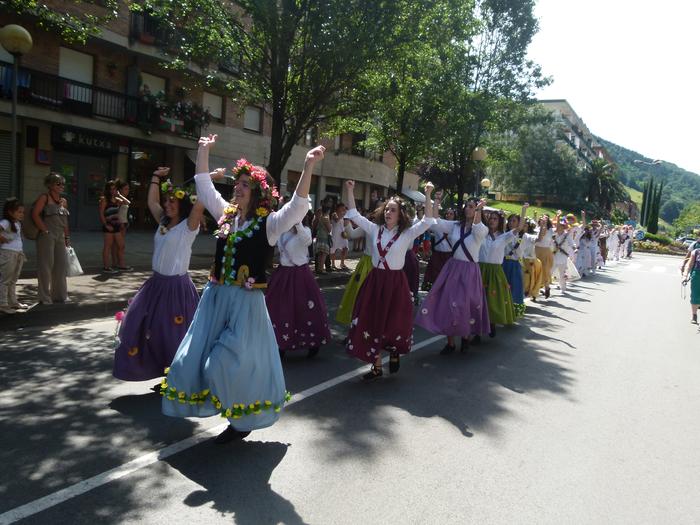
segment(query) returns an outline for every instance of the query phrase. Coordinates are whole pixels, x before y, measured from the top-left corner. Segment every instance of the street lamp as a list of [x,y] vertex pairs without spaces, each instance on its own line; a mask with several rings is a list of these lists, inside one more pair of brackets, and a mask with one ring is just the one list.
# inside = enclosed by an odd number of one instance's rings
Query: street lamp
[[[476,147],[472,152],[471,156],[471,160],[476,163],[483,162],[487,157],[487,150],[482,147]],[[477,196],[480,194],[480,174],[475,168],[475,180],[474,195]],[[490,180],[489,182],[489,188],[490,186]],[[481,186],[484,187],[483,184]]]
[[0,29],[0,45],[13,56],[12,97],[11,140],[11,153],[10,194],[14,196],[15,190],[15,182],[17,178],[17,114],[18,66],[21,55],[28,53],[31,49],[33,44],[32,38],[29,32],[21,26],[14,24],[9,24]]

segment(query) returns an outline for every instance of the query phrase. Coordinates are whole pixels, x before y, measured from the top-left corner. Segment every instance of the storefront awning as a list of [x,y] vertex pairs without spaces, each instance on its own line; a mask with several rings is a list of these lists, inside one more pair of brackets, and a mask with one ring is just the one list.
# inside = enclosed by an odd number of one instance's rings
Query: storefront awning
[[425,196],[419,192],[415,190],[408,188],[404,188],[401,193],[415,202],[421,203],[425,203]]

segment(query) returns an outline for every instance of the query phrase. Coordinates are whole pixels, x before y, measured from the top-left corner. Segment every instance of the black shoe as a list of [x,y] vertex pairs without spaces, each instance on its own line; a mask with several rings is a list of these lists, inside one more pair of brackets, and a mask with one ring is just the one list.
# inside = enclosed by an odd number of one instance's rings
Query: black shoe
[[481,342],[481,336],[479,335],[475,335],[471,340],[471,344],[480,344]]
[[375,379],[381,378],[383,375],[383,371],[381,367],[377,367],[374,365],[372,365],[370,371],[362,376],[363,381],[371,381]]
[[490,329],[489,336],[490,338],[494,338],[496,335],[496,325],[494,324],[490,324]]
[[546,289],[544,295],[546,299],[547,297],[547,300],[550,296],[550,289]]
[[389,370],[390,374],[398,373],[400,366],[400,357],[398,351],[393,351],[390,355],[389,366]]
[[463,353],[469,352],[468,351],[470,343],[470,342],[469,338],[463,338],[465,337],[461,338],[461,343],[460,352]]
[[228,443],[232,441],[241,441],[250,434],[250,431],[242,432],[238,431],[229,425],[224,431],[215,438],[214,442],[217,444],[224,444]]
[[697,314],[693,314],[692,316],[691,323],[694,324],[698,324],[697,318]]
[[316,356],[319,352],[319,347],[310,347],[308,350],[307,356],[308,358],[312,358]]
[[456,348],[455,345],[452,345],[446,344],[440,352],[440,355],[449,355],[455,352]]

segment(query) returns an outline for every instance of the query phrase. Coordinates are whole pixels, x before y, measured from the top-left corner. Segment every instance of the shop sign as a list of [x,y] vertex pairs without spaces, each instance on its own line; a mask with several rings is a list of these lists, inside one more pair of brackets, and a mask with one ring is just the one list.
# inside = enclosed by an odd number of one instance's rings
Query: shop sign
[[76,149],[89,151],[97,153],[119,153],[119,147],[118,137],[97,133],[87,130],[57,126],[52,126],[52,142],[55,147],[60,147],[68,149]]

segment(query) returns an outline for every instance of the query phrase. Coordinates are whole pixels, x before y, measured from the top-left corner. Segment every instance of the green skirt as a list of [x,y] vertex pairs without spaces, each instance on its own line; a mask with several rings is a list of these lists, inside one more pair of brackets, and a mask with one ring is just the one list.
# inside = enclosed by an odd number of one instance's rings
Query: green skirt
[[345,325],[350,325],[354,306],[359,290],[367,276],[373,267],[370,255],[363,255],[360,259],[346,286],[341,302],[336,314],[336,321]]
[[490,323],[504,325],[513,324],[515,320],[515,311],[510,290],[502,265],[497,264],[483,263],[479,262],[482,278],[487,301]]
[[700,305],[700,271],[692,270],[690,277],[690,303],[694,305]]

